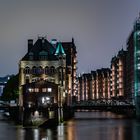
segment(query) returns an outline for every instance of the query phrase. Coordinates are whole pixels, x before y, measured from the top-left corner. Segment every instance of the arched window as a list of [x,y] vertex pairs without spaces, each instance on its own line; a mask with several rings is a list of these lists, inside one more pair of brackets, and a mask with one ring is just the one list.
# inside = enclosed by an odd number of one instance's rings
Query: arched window
[[45,74],[49,74],[50,72],[49,67],[47,65],[45,68]]
[[55,74],[55,67],[53,66],[50,67],[50,72],[51,74]]
[[32,74],[37,74],[37,70],[36,66],[33,66],[32,70]]
[[30,74],[30,68],[27,66],[24,70],[25,75],[26,74]]
[[37,69],[37,74],[43,74],[43,69],[40,65]]
[[42,50],[39,54],[39,59],[42,60],[46,60],[48,57],[48,52],[43,50],[43,52]]

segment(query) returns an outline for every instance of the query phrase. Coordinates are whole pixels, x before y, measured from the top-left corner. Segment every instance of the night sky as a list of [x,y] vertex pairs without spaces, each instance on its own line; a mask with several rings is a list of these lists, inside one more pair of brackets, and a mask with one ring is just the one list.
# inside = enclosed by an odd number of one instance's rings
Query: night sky
[[139,14],[140,10],[140,0],[0,0],[0,66],[0,76],[4,76],[8,74],[14,74],[18,73],[18,64],[20,59],[24,56],[27,51],[27,40],[31,38],[32,39],[37,40],[38,35],[41,36],[47,36],[47,40],[51,40],[53,37],[59,41],[71,41],[72,37],[75,39],[75,43],[77,47],[78,55],[78,73],[85,72],[89,72],[96,69],[104,67],[110,67],[110,63],[111,59],[122,47],[122,45],[125,50],[126,46],[126,42],[129,35],[133,28],[134,21]]

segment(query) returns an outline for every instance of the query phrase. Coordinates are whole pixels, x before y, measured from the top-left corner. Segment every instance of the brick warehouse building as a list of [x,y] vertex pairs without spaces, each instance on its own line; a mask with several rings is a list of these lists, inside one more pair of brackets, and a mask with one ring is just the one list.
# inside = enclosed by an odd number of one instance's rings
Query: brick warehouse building
[[127,69],[126,71],[127,65],[127,51],[124,51],[123,49],[119,51],[117,55],[118,56],[114,56],[111,61],[111,97],[117,99],[122,100],[127,99],[126,88],[126,75]]
[[[52,39],[50,43],[45,37],[38,37],[37,41],[34,44],[32,39],[28,39],[28,50],[24,57],[20,60],[19,67],[19,103],[20,107],[25,107],[24,96],[29,96],[28,101],[27,103],[26,101],[26,107],[33,107],[41,102],[45,104],[46,102],[50,103],[54,103],[60,106],[66,105],[69,106],[72,104],[72,100],[75,99],[76,93],[76,62],[77,64],[76,56],[77,52],[76,51],[76,47],[74,43],[74,39],[72,39],[72,42],[59,42],[58,43],[56,39]],[[39,82],[42,82],[40,81],[44,81],[43,85],[48,84],[52,86],[47,88],[43,87],[41,91]],[[32,95],[30,95],[34,93],[36,94],[40,94],[40,96],[35,96],[39,98],[35,102]],[[53,92],[52,87],[56,87],[55,88],[57,92],[52,96],[48,96],[51,94],[48,92]],[[30,85],[34,85],[33,87]],[[39,99],[42,98],[42,100]],[[32,84],[35,83],[37,84]],[[31,86],[32,88],[29,87]]]
[[[110,73],[110,77],[108,77],[109,81],[108,87],[110,87],[108,91],[109,95],[107,98],[118,100],[119,100],[130,103],[136,106],[136,112],[137,116],[140,116],[140,16],[135,20],[134,24],[133,29],[131,33],[128,38],[126,45],[126,50],[120,50],[117,55],[112,58],[111,63]],[[90,97],[87,95],[92,95],[92,99],[101,99],[101,97],[105,97],[104,95],[102,83],[103,83],[101,71],[101,69],[99,70],[94,71],[90,74],[85,74],[81,75],[78,79],[78,100],[87,100],[91,98],[84,98],[86,97]],[[92,82],[93,80],[93,84],[88,84]],[[86,91],[86,95],[85,93],[84,91]],[[88,93],[92,92],[91,93],[91,94]]]
[[78,101],[82,101],[95,100],[106,99],[110,99],[110,76],[111,72],[109,68],[101,68],[103,69],[99,69],[95,71],[91,71],[91,73],[85,73],[79,76],[78,79]]

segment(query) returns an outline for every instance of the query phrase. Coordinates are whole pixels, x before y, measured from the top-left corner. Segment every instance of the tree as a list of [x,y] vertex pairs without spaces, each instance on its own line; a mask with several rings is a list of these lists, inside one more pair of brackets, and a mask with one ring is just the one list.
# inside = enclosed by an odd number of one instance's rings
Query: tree
[[18,85],[19,87],[19,74],[15,75],[13,75],[8,81],[6,85],[3,90],[2,99],[3,100],[8,100],[6,101],[12,100],[16,100],[18,98],[19,94]]

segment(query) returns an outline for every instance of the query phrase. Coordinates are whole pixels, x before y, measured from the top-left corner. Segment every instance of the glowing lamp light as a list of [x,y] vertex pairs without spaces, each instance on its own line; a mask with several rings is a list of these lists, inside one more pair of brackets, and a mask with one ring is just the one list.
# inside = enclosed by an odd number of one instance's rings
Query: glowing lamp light
[[39,117],[39,112],[36,110],[34,113],[35,118],[36,117]]
[[48,97],[46,97],[47,102],[49,100],[51,99]]
[[28,107],[31,108],[31,104],[29,104]]
[[32,90],[31,88],[28,89],[30,93]]

